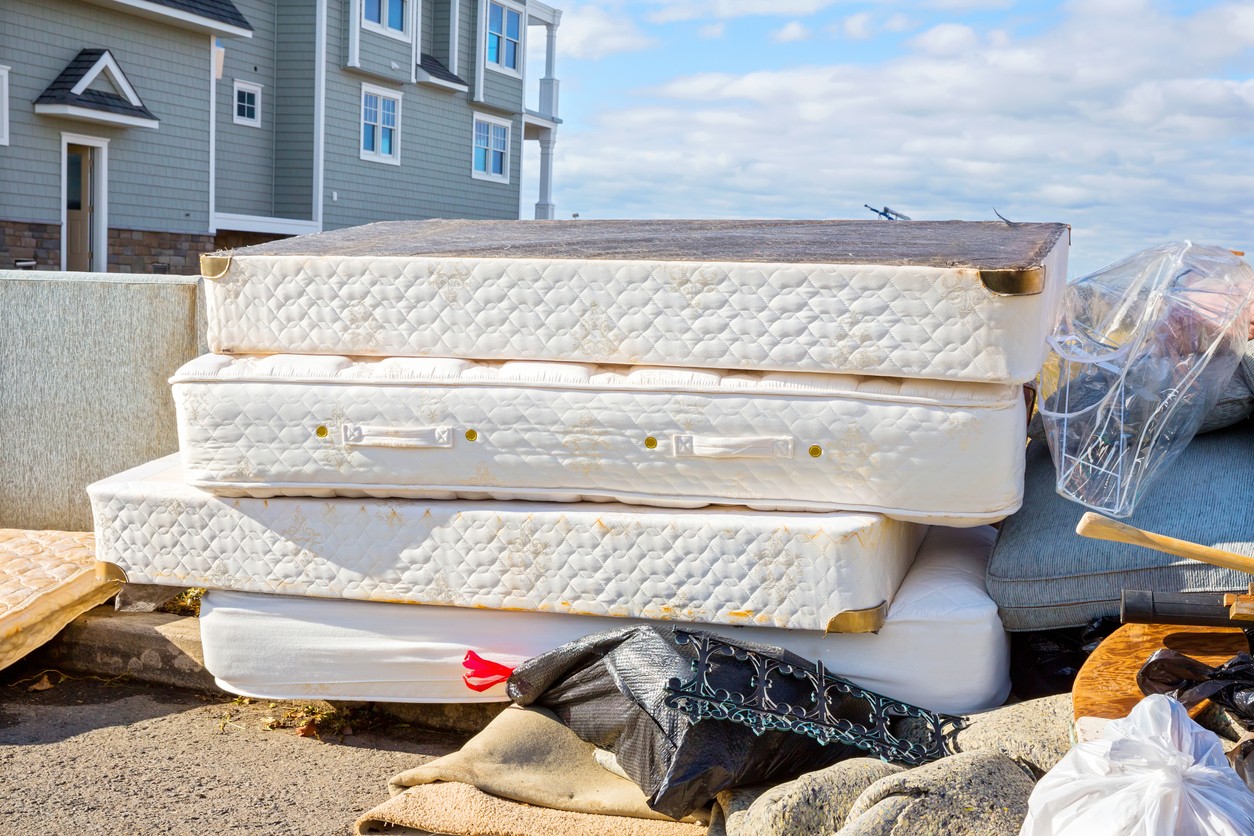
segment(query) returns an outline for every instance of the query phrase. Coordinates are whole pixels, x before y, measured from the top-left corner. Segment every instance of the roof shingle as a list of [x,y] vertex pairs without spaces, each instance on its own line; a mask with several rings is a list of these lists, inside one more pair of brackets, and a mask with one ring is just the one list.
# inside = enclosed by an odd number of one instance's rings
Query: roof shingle
[[77,95],[72,90],[108,51],[103,49],[83,49],[74,58],[35,100],[35,104],[65,104],[105,112],[154,120],[158,118],[141,103],[137,106],[120,94],[87,88]]

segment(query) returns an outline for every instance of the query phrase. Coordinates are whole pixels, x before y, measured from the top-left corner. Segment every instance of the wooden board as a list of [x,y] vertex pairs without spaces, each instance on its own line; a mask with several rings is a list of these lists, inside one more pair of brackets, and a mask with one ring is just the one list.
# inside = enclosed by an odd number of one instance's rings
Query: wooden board
[[[1137,673],[1152,654],[1161,649],[1171,649],[1212,665],[1222,664],[1238,653],[1249,649],[1245,636],[1239,629],[1226,628],[1125,624],[1100,644],[1078,672],[1072,691],[1074,719],[1085,717],[1115,719],[1126,717],[1144,696],[1136,682]],[[1189,712],[1195,716],[1205,708],[1205,702]]]

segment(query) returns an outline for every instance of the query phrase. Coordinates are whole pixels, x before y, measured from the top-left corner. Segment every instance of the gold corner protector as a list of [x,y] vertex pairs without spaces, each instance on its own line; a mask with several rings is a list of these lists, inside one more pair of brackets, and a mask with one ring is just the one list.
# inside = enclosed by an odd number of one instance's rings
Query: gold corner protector
[[129,582],[127,577],[123,569],[115,564],[103,561],[97,561],[95,566],[96,570],[96,578],[101,581],[116,581],[124,583]]
[[1043,293],[1046,282],[1046,273],[1044,265],[1020,270],[997,270],[983,269],[979,271],[980,280],[989,291],[996,295],[1005,296],[1037,295]]
[[888,612],[888,604],[886,600],[877,606],[860,610],[850,610],[841,612],[828,621],[825,633],[876,633],[884,626]]
[[217,280],[226,275],[230,267],[232,256],[227,256],[207,254],[200,257],[200,270],[202,277],[208,280]]

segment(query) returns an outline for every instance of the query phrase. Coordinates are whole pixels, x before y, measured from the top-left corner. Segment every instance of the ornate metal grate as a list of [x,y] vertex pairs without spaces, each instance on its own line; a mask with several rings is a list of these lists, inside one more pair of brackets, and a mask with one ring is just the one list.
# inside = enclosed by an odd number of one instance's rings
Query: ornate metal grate
[[[677,645],[692,644],[698,657],[692,662],[694,676],[686,682],[674,677],[668,684],[665,704],[680,711],[696,722],[708,719],[724,720],[745,725],[759,735],[768,730],[788,731],[808,736],[824,745],[835,742],[854,746],[885,760],[917,766],[954,753],[951,736],[966,725],[962,717],[936,713],[869,691],[825,670],[821,662],[798,665],[744,647],[709,633],[675,630]],[[927,744],[896,737],[891,728],[893,721],[906,717],[923,722]]]

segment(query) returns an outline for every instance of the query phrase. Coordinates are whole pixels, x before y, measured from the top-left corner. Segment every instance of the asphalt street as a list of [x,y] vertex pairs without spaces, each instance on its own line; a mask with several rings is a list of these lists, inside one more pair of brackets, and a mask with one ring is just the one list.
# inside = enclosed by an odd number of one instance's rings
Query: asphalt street
[[0,672],[0,832],[7,836],[62,834],[299,834],[309,836],[350,834],[356,816],[387,799],[387,781],[391,775],[458,748],[463,738],[418,729],[368,709],[300,703],[233,700],[225,694],[199,694],[177,689],[47,673],[36,659]]

